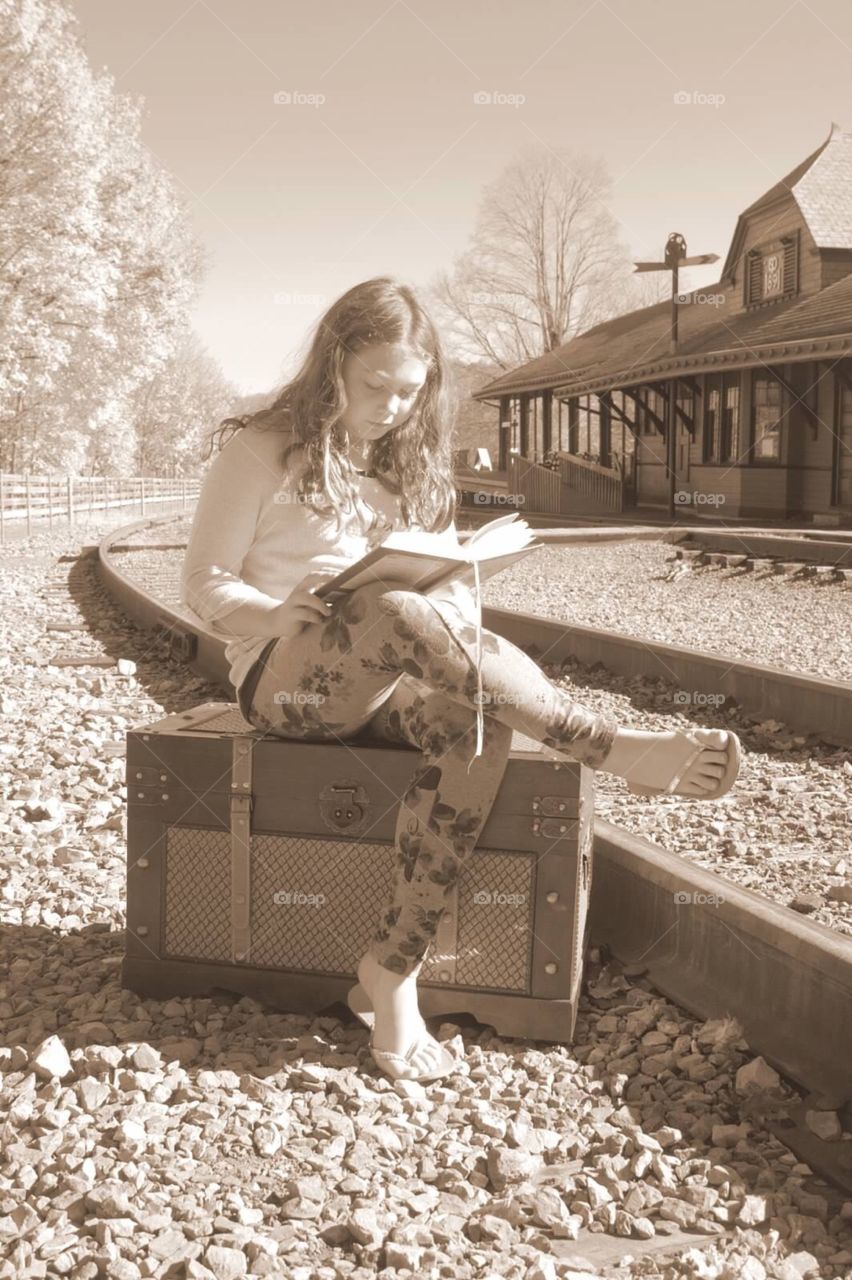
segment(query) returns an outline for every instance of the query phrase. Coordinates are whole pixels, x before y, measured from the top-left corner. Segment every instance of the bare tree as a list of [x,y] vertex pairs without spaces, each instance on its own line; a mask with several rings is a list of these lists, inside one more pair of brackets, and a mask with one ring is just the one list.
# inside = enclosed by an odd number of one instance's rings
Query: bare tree
[[441,273],[430,287],[430,300],[441,319],[454,356],[467,361],[484,359],[502,369],[514,368],[560,346],[592,326],[638,305],[631,281],[632,270],[627,249],[619,238],[618,223],[607,208],[610,181],[603,162],[584,155],[531,147],[522,152],[484,192],[470,247],[455,261],[452,273]]
[[651,306],[664,301],[671,301],[671,275],[666,272],[632,274],[625,283],[625,292],[619,314]]

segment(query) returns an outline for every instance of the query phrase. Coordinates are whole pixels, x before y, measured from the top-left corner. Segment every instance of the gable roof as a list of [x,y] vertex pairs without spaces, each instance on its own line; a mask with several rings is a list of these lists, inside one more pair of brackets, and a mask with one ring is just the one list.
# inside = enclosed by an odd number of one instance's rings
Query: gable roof
[[784,199],[793,198],[818,249],[852,249],[852,133],[845,132],[833,123],[828,137],[823,144],[755,201],[740,213],[720,277],[723,281],[732,275],[739,257],[748,221],[755,214]]

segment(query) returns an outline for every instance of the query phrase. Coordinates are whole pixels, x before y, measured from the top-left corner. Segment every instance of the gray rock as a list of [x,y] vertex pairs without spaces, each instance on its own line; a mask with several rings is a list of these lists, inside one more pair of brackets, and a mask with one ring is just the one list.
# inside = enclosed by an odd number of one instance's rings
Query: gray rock
[[416,1245],[388,1242],[385,1246],[385,1266],[394,1269],[407,1269],[416,1274],[420,1270],[423,1251],[421,1247]]
[[673,1197],[664,1197],[656,1207],[655,1212],[660,1219],[677,1223],[681,1227],[687,1229],[694,1225],[699,1215],[697,1208],[689,1203]]
[[247,1273],[247,1257],[242,1250],[218,1245],[211,1245],[205,1251],[203,1257],[203,1263],[217,1280],[238,1280]]
[[818,1137],[824,1141],[838,1141],[842,1136],[842,1127],[836,1111],[825,1111],[807,1110],[805,1116],[806,1127]]
[[551,1187],[538,1187],[532,1194],[531,1200],[532,1220],[535,1224],[550,1230],[559,1238],[577,1239],[577,1220],[569,1211],[558,1191]]
[[750,1226],[757,1226],[768,1218],[768,1208],[766,1198],[758,1195],[746,1195],[736,1215],[736,1221],[743,1225]]
[[354,1240],[363,1246],[378,1247],[383,1242],[385,1232],[380,1225],[375,1210],[366,1208],[357,1208],[346,1220],[344,1224]]
[[516,1242],[516,1232],[512,1224],[502,1217],[492,1214],[485,1214],[470,1221],[468,1228],[472,1237],[478,1242],[486,1241],[493,1242],[503,1249],[511,1249]]
[[540,1166],[540,1160],[524,1150],[501,1147],[491,1147],[488,1153],[487,1162],[488,1176],[496,1191],[501,1191],[508,1185],[521,1183],[531,1179]]
[[51,1035],[41,1043],[32,1060],[32,1065],[37,1074],[44,1079],[50,1079],[55,1078],[62,1079],[71,1074],[73,1070],[69,1056],[64,1044],[57,1035]]
[[741,1066],[735,1076],[735,1086],[738,1092],[743,1093],[747,1092],[751,1089],[764,1090],[778,1090],[781,1083],[780,1075],[760,1056]]
[[801,892],[796,894],[793,898],[787,905],[793,910],[801,914],[809,914],[820,909],[823,904],[823,900],[821,896],[815,893],[809,892]]
[[159,1051],[147,1044],[140,1044],[131,1055],[131,1060],[136,1068],[141,1071],[161,1071],[163,1066],[162,1056]]
[[186,1248],[189,1243],[185,1235],[180,1231],[173,1228],[168,1228],[156,1236],[147,1246],[148,1250],[153,1256],[162,1260],[170,1258],[184,1257]]

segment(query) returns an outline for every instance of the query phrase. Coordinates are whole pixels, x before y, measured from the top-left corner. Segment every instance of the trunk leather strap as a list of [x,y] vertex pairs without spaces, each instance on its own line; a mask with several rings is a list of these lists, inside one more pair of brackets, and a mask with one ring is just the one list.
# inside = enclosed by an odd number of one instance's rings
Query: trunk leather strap
[[252,757],[253,739],[235,734],[232,740],[232,756],[230,814],[231,844],[231,949],[233,962],[248,962],[251,945],[250,928],[251,888],[250,839],[252,799]]

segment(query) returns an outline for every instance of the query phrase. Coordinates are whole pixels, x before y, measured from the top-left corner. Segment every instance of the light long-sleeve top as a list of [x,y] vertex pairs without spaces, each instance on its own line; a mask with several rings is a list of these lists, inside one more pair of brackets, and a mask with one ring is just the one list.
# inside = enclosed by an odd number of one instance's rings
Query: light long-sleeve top
[[[281,456],[294,437],[274,428],[260,430],[250,424],[237,431],[217,454],[204,479],[195,512],[181,574],[181,602],[215,632],[228,638],[225,655],[236,690],[270,638],[277,633],[274,612],[307,574],[320,570],[339,571],[366,555],[371,541],[363,530],[369,523],[350,511],[339,534],[333,516],[320,515],[296,493],[302,465],[290,459],[285,470]],[[403,528],[399,499],[375,479],[356,475],[359,508],[366,518],[374,509],[395,528]],[[451,546],[459,543],[453,523],[443,533]],[[462,602],[464,587],[446,594]]]

